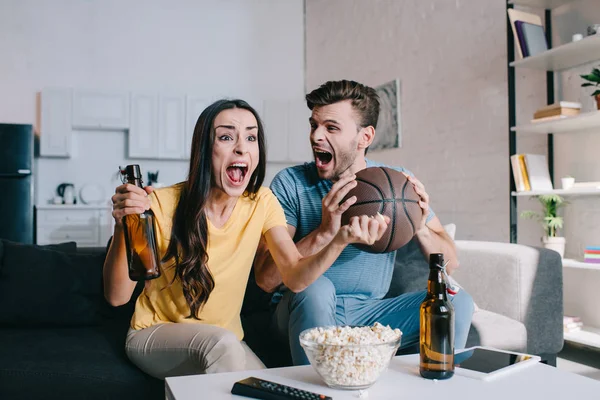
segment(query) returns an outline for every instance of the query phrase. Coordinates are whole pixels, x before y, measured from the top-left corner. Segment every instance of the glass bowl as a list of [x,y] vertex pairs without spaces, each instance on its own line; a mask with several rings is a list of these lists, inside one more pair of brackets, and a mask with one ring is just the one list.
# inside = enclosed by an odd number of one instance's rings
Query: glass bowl
[[369,328],[373,327],[339,326],[333,327],[313,328],[305,330],[300,334],[300,342],[311,364],[327,385],[332,388],[354,390],[365,389],[373,385],[379,377],[387,368],[391,360],[395,355],[401,341],[402,333],[398,331],[396,337],[379,343],[362,343],[338,344],[327,343],[336,340],[315,340],[310,333],[316,329],[327,329]]

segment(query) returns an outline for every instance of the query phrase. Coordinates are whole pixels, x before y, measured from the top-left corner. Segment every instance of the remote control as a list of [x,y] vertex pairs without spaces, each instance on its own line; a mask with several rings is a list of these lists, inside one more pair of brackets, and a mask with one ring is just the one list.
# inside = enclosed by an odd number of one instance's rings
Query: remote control
[[291,399],[304,400],[332,400],[331,397],[298,389],[288,386],[265,380],[254,377],[250,377],[234,383],[231,393],[242,396],[266,400],[287,400]]

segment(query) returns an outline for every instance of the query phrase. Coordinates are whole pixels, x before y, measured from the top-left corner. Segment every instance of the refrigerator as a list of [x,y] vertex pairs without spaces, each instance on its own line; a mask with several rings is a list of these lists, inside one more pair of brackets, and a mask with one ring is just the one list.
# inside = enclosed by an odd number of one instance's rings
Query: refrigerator
[[4,239],[17,242],[30,244],[34,242],[33,191],[33,165],[34,137],[32,125],[12,124],[0,124],[0,239]]

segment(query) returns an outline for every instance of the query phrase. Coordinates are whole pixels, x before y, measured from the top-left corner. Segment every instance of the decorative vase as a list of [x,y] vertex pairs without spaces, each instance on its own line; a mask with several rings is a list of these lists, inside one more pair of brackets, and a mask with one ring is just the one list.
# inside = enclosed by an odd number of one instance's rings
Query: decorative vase
[[597,105],[597,109],[600,110],[600,94],[596,95],[595,97]]
[[562,178],[561,179],[562,185],[562,189],[567,190],[571,189],[573,187],[575,180],[573,177],[564,177]]
[[543,246],[545,248],[556,251],[560,254],[561,258],[564,256],[565,244],[566,241],[564,237],[548,237],[546,236],[542,238]]

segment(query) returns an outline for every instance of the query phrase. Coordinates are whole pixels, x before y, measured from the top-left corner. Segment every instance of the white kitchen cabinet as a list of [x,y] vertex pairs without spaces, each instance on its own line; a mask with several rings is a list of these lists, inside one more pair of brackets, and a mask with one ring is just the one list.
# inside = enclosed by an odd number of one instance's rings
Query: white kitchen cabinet
[[40,156],[57,157],[69,157],[71,152],[71,146],[72,128],[71,123],[72,101],[72,90],[67,88],[48,88],[42,90],[41,95]]
[[160,144],[158,154],[160,159],[186,159],[186,143],[185,124],[186,100],[184,96],[161,95],[159,98],[159,128],[158,135]]
[[107,206],[51,205],[43,205],[41,206],[36,206],[36,244],[40,245],[53,244],[73,241],[77,243],[78,247],[105,247],[109,238],[112,234],[113,226],[111,211]]
[[157,159],[159,155],[158,98],[157,94],[138,93],[131,93],[131,102],[130,127],[128,137],[128,150],[129,158],[140,158]]
[[302,100],[294,100],[290,101],[289,113],[288,148],[287,156],[289,161],[298,163],[309,162],[314,159],[310,139],[310,126],[309,119],[311,115],[311,110],[306,106],[306,102],[303,98]]
[[192,96],[188,95],[186,98],[186,114],[185,121],[186,119],[185,130],[185,142],[186,158],[190,159],[189,158],[191,154],[191,147],[195,126],[199,117],[204,109],[212,103],[209,99],[197,96]]
[[312,160],[312,152],[309,139],[310,131],[310,126],[308,120],[311,114],[303,100],[268,100],[264,102],[264,119],[266,134],[268,154],[267,158],[269,162],[304,162]]
[[263,119],[267,146],[267,162],[284,162],[288,160],[288,135],[289,113],[289,103],[286,101],[271,100],[264,102],[264,115]]
[[129,128],[129,115],[130,111],[129,100],[129,94],[125,92],[114,92],[91,90],[81,90],[75,89],[73,92],[73,101],[72,124],[73,128],[123,130]]

